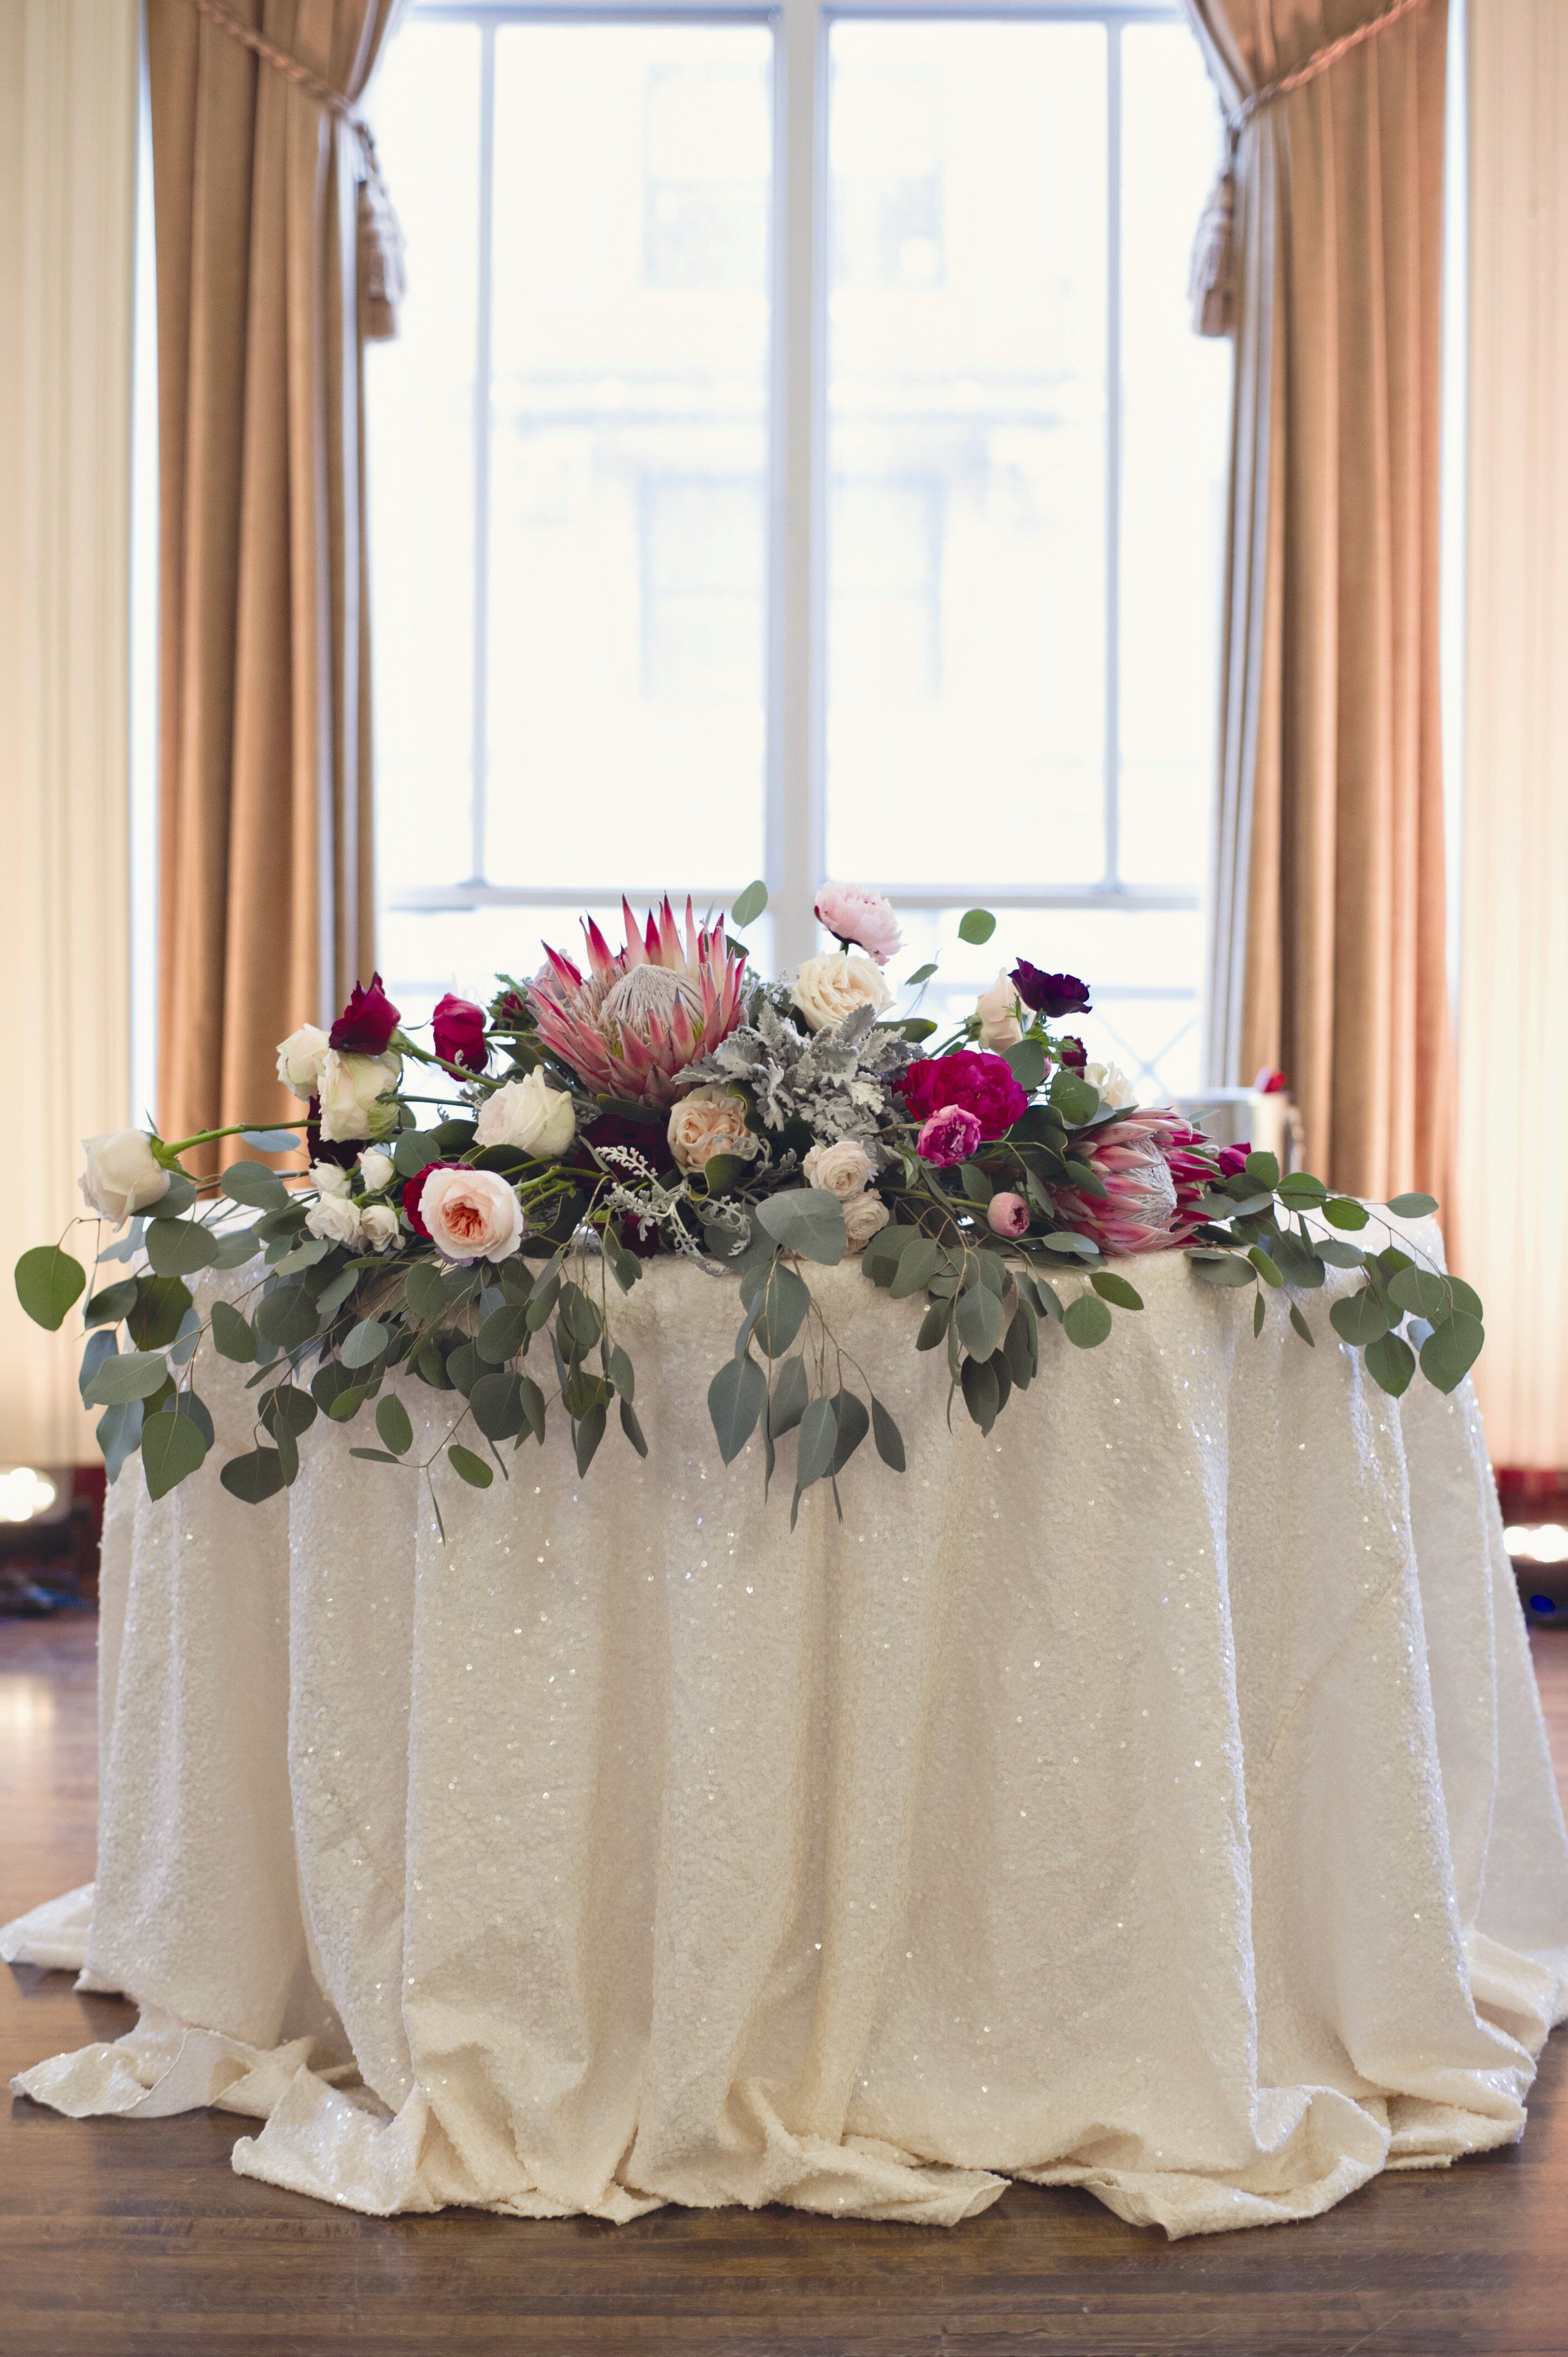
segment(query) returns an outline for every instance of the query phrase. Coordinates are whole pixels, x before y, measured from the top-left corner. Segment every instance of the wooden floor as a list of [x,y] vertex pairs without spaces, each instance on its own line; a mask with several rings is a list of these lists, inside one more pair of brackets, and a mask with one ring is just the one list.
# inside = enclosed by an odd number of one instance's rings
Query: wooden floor
[[[529,2224],[464,2212],[382,2222],[234,2177],[225,2156],[249,2123],[201,2114],[156,2122],[68,2122],[21,2100],[0,2118],[0,2357],[452,2357],[456,2352],[692,2352],[692,2357],[1333,2357],[1568,2356],[1568,2029],[1549,2045],[1522,2145],[1443,2173],[1384,2176],[1320,2221],[1177,2243],[1124,2226],[1086,2194],[1015,2187],[983,2217],[955,2231],[818,2221],[788,2212],[661,2212],[620,2229],[585,2220]],[[93,1623],[81,1620],[0,1624],[0,1920],[91,1876],[94,1809]],[[68,1976],[0,1968],[0,2073],[130,2024],[119,2001],[75,1996]],[[1568,1632],[1537,1637],[1537,1657],[1561,1772],[1568,1781]]]

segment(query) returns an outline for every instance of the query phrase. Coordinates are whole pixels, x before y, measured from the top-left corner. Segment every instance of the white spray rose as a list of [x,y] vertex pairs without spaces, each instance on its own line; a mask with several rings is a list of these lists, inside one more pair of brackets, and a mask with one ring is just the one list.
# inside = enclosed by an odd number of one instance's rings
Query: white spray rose
[[476,1142],[482,1146],[505,1146],[542,1158],[559,1159],[569,1150],[575,1134],[575,1111],[568,1093],[549,1088],[542,1070],[535,1068],[519,1081],[508,1082],[491,1092],[478,1111],[476,1125]]
[[873,1177],[873,1164],[864,1146],[853,1139],[814,1145],[804,1157],[802,1168],[808,1186],[829,1192],[845,1202],[860,1195]]
[[326,1139],[336,1143],[387,1135],[397,1121],[397,1110],[392,1097],[401,1077],[402,1059],[394,1053],[372,1058],[328,1049],[322,1058],[317,1087],[320,1106],[321,1135]]
[[349,1173],[332,1162],[319,1161],[311,1164],[309,1177],[319,1196],[347,1198],[350,1191]]
[[383,1190],[392,1183],[396,1169],[392,1157],[380,1148],[371,1147],[361,1152],[358,1158],[364,1186],[370,1192],[378,1193]]
[[980,1022],[979,1043],[983,1050],[999,1052],[1017,1043],[1023,1038],[1023,1027],[1019,1019],[1019,995],[1004,972],[999,972],[996,982],[977,998],[975,1011]]
[[1099,1091],[1101,1109],[1125,1109],[1136,1103],[1136,1088],[1117,1064],[1090,1061],[1083,1067],[1081,1077]]
[[823,953],[803,961],[797,972],[793,991],[794,1001],[813,1033],[837,1026],[862,1006],[869,1005],[880,1015],[891,1003],[891,994],[877,965],[866,955],[854,952]]
[[308,1233],[332,1243],[356,1247],[360,1241],[361,1219],[358,1209],[346,1194],[328,1194],[321,1197],[307,1211],[306,1224]]
[[873,1236],[888,1223],[891,1214],[880,1197],[874,1194],[861,1194],[844,1204],[843,1216],[849,1250],[852,1254],[863,1251]]
[[87,1162],[78,1182],[88,1208],[116,1225],[160,1200],[168,1190],[171,1174],[156,1161],[148,1135],[130,1127],[115,1133],[102,1134],[82,1142]]
[[300,1027],[277,1047],[277,1078],[299,1099],[307,1100],[317,1094],[321,1065],[329,1049],[329,1034],[316,1026],[307,1024]]
[[397,1213],[392,1206],[381,1203],[369,1205],[360,1214],[360,1241],[363,1247],[379,1253],[387,1251],[397,1242],[399,1235],[399,1222]]

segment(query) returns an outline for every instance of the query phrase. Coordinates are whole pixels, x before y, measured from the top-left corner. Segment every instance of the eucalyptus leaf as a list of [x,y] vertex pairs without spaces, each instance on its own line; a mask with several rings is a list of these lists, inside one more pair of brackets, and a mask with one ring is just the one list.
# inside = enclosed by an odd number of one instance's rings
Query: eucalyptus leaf
[[494,1474],[490,1465],[462,1444],[454,1443],[448,1447],[446,1453],[453,1469],[466,1483],[478,1489],[488,1489],[493,1483]]
[[1386,1208],[1397,1217],[1412,1220],[1435,1213],[1438,1208],[1437,1200],[1427,1193],[1417,1191],[1402,1192],[1389,1200]]
[[1266,1150],[1260,1149],[1249,1152],[1244,1166],[1245,1175],[1259,1188],[1273,1190],[1278,1186],[1281,1178],[1280,1166],[1276,1156]]
[[1388,1332],[1373,1340],[1364,1351],[1367,1368],[1382,1390],[1397,1398],[1407,1389],[1415,1371],[1416,1359],[1409,1345],[1399,1334]]
[[620,1400],[619,1414],[623,1431],[639,1457],[645,1458],[648,1455],[648,1445],[639,1422],[629,1399],[623,1395]]
[[97,1292],[90,1297],[84,1311],[84,1320],[89,1327],[117,1324],[134,1306],[138,1295],[134,1279],[124,1278]]
[[332,1276],[316,1297],[317,1314],[323,1324],[329,1324],[357,1288],[362,1271],[351,1265]]
[[109,1407],[98,1421],[95,1437],[104,1459],[107,1479],[112,1483],[117,1480],[127,1459],[139,1448],[145,1415],[144,1403],[139,1397]]
[[801,1419],[797,1456],[797,1495],[805,1491],[830,1470],[837,1445],[837,1419],[832,1401],[824,1396],[810,1401]]
[[1002,1051],[1020,1087],[1030,1095],[1040,1087],[1045,1076],[1046,1060],[1044,1048],[1038,1040],[1026,1038]]
[[387,1448],[399,1458],[405,1454],[413,1443],[413,1427],[406,1408],[394,1392],[389,1392],[378,1401],[375,1416],[377,1429]]
[[577,1424],[575,1438],[575,1450],[577,1470],[580,1477],[585,1474],[606,1430],[607,1413],[604,1403],[597,1403],[589,1408]]
[[934,976],[938,970],[937,964],[933,962],[928,962],[916,968],[907,979],[907,987],[916,987],[921,985]]
[[1247,1260],[1270,1286],[1279,1288],[1284,1281],[1282,1270],[1273,1258],[1260,1245],[1254,1244],[1248,1250]]
[[1069,1128],[1080,1128],[1092,1120],[1100,1106],[1100,1094],[1094,1085],[1068,1070],[1059,1070],[1051,1082],[1049,1093],[1050,1104]]
[[299,1131],[291,1128],[274,1127],[247,1130],[242,1133],[242,1141],[260,1153],[281,1154],[297,1149],[304,1141]]
[[797,1356],[785,1361],[777,1376],[768,1407],[768,1428],[770,1436],[777,1439],[799,1425],[804,1414],[809,1399],[809,1384],[803,1357]]
[[1093,1239],[1071,1231],[1058,1231],[1042,1236],[1039,1241],[1047,1251],[1080,1259],[1099,1258],[1099,1246]]
[[1256,1274],[1249,1263],[1240,1256],[1228,1254],[1213,1257],[1189,1253],[1187,1256],[1193,1274],[1205,1283],[1217,1287],[1238,1287],[1256,1284]]
[[980,909],[972,909],[964,912],[959,922],[958,934],[961,941],[972,945],[982,945],[991,939],[996,929],[996,919],[992,912]]
[[1457,1309],[1435,1324],[1421,1349],[1420,1362],[1423,1373],[1440,1392],[1449,1393],[1455,1389],[1477,1357],[1484,1342],[1484,1329],[1479,1319],[1466,1310]]
[[1329,1309],[1330,1322],[1342,1340],[1363,1349],[1387,1332],[1391,1322],[1387,1309],[1370,1287],[1358,1290],[1333,1302]]
[[524,1421],[521,1379],[517,1372],[497,1372],[482,1375],[474,1384],[469,1398],[476,1424],[487,1439],[497,1441],[520,1436]]
[[960,1339],[973,1359],[990,1359],[1002,1340],[1005,1318],[1000,1299],[990,1287],[977,1283],[959,1297],[954,1318]]
[[1324,1203],[1329,1192],[1323,1181],[1307,1172],[1291,1172],[1283,1175],[1277,1183],[1277,1191],[1281,1200],[1289,1207],[1295,1210],[1313,1209]]
[[902,1253],[889,1288],[891,1297],[896,1299],[907,1297],[927,1287],[943,1258],[942,1248],[935,1239],[918,1235]]
[[953,1314],[953,1301],[950,1299],[932,1301],[926,1312],[917,1336],[916,1349],[922,1351],[937,1348],[945,1338]]
[[857,1395],[842,1388],[832,1400],[837,1425],[837,1437],[830,1470],[834,1477],[840,1472],[870,1430],[871,1419],[865,1405]]
[[729,920],[732,926],[746,927],[766,910],[768,901],[768,887],[761,879],[755,879],[737,895],[730,909]]
[[1439,1275],[1412,1266],[1397,1273],[1390,1279],[1388,1289],[1391,1299],[1402,1309],[1412,1312],[1434,1324],[1447,1314],[1452,1305],[1451,1290],[1447,1280]]
[[523,1348],[528,1333],[526,1306],[508,1305],[493,1310],[481,1321],[476,1340],[476,1346],[480,1357],[494,1365],[500,1365],[516,1356]]
[[344,1366],[358,1370],[370,1367],[385,1353],[389,1340],[389,1328],[380,1319],[367,1319],[356,1324],[343,1340],[338,1352]]
[[1333,1266],[1355,1268],[1364,1265],[1367,1256],[1363,1248],[1351,1243],[1342,1238],[1327,1237],[1316,1240],[1313,1248],[1316,1257],[1322,1262]]
[[419,1261],[408,1269],[404,1286],[404,1298],[410,1313],[424,1325],[433,1324],[442,1317],[446,1306],[440,1271],[431,1261]]
[[969,1415],[983,1434],[989,1435],[1000,1408],[1000,1388],[995,1362],[970,1358],[963,1361],[961,1373],[961,1388]]
[[1095,1291],[1104,1299],[1130,1310],[1138,1311],[1144,1308],[1143,1297],[1130,1283],[1113,1271],[1098,1270],[1091,1273],[1090,1281]]
[[766,1199],[757,1208],[757,1220],[779,1246],[797,1251],[809,1259],[830,1265],[842,1262],[848,1245],[840,1200],[827,1190],[810,1188],[787,1189]]
[[134,1399],[145,1400],[160,1390],[167,1379],[166,1362],[160,1353],[132,1351],[106,1358],[82,1390],[83,1402],[89,1405],[114,1406]]
[[257,1353],[256,1337],[248,1320],[228,1300],[214,1300],[211,1312],[211,1334],[216,1350],[224,1357],[238,1363],[253,1363]]
[[150,1498],[158,1500],[200,1467],[209,1445],[194,1416],[164,1410],[145,1419],[142,1435],[142,1457]]
[[1066,1310],[1064,1324],[1068,1339],[1079,1349],[1089,1349],[1102,1343],[1112,1331],[1112,1315],[1104,1302],[1092,1294],[1083,1294],[1072,1302]]
[[251,1227],[231,1229],[218,1237],[215,1267],[223,1270],[231,1270],[244,1265],[256,1258],[260,1250],[259,1238]]
[[795,1271],[776,1262],[757,1306],[756,1336],[759,1346],[769,1359],[781,1358],[795,1340],[809,1311],[811,1298],[808,1286]]
[[907,1469],[906,1451],[898,1426],[886,1406],[873,1394],[871,1402],[872,1426],[875,1448],[883,1461],[896,1471],[902,1473]]
[[264,1164],[242,1159],[231,1165],[222,1172],[220,1183],[225,1195],[234,1201],[251,1208],[269,1211],[284,1209],[290,1198],[279,1174]]
[[1364,1205],[1352,1197],[1337,1196],[1329,1198],[1321,1205],[1321,1214],[1334,1228],[1354,1232],[1368,1225],[1369,1216]]
[[211,1232],[195,1221],[180,1218],[154,1218],[149,1223],[145,1245],[148,1261],[155,1274],[161,1276],[185,1276],[213,1265],[218,1257],[218,1243]]
[[260,1446],[257,1449],[231,1458],[220,1468],[220,1480],[226,1490],[240,1501],[255,1505],[279,1493],[285,1485],[285,1471],[278,1450]]
[[24,1311],[38,1324],[50,1331],[59,1330],[68,1312],[85,1289],[87,1279],[83,1265],[58,1245],[37,1247],[22,1254],[16,1265],[15,1278],[16,1293]]
[[118,1355],[118,1339],[112,1329],[101,1329],[89,1336],[79,1372],[79,1387],[85,1404],[87,1390],[98,1370],[105,1360]]
[[1293,1302],[1290,1306],[1290,1322],[1299,1337],[1310,1346],[1315,1347],[1315,1337],[1308,1322],[1299,1307]]
[[768,1385],[762,1369],[749,1355],[731,1360],[714,1375],[708,1391],[709,1411],[725,1464],[731,1463],[745,1447],[767,1402]]

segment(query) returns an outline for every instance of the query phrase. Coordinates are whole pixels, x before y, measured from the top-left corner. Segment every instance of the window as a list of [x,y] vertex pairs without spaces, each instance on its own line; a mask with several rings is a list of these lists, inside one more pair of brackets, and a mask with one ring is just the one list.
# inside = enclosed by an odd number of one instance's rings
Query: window
[[[378,135],[411,248],[403,337],[368,358],[383,965],[410,1016],[499,970],[532,971],[541,937],[568,942],[576,913],[684,886],[717,903],[761,872],[774,896],[753,951],[785,964],[820,945],[810,901],[824,875],[881,885],[898,905],[912,963],[941,952],[940,1015],[993,979],[999,945],[1095,984],[1089,1044],[1167,1092],[1197,1086],[1203,887],[1211,793],[1229,347],[1193,339],[1186,317],[1186,253],[1214,161],[1218,115],[1197,47],[1170,5],[1055,0],[997,14],[810,0],[607,8],[417,0],[374,89]],[[959,915],[981,900],[1002,920],[989,952],[957,941]]]

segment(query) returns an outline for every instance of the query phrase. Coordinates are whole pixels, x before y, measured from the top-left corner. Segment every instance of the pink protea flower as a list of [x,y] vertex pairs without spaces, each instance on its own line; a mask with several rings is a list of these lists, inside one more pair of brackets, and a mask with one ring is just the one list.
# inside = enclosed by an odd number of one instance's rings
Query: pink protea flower
[[682,1092],[682,1073],[695,1059],[712,1052],[741,1020],[744,959],[728,950],[722,919],[712,932],[697,929],[690,899],[680,928],[668,897],[642,931],[623,898],[627,947],[613,954],[596,922],[583,920],[589,971],[585,977],[571,961],[546,945],[545,963],[529,993],[540,1039],[596,1093],[667,1107]]
[[1099,1131],[1073,1138],[1073,1157],[1088,1163],[1107,1189],[1104,1198],[1092,1197],[1075,1188],[1058,1187],[1052,1190],[1058,1211],[1073,1228],[1094,1238],[1109,1257],[1174,1248],[1183,1243],[1201,1222],[1195,1200],[1212,1176],[1212,1162],[1198,1175],[1198,1157],[1190,1150],[1197,1137],[1173,1112],[1155,1110],[1134,1114]]

